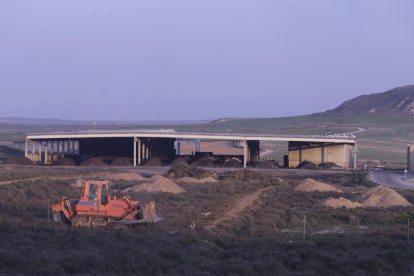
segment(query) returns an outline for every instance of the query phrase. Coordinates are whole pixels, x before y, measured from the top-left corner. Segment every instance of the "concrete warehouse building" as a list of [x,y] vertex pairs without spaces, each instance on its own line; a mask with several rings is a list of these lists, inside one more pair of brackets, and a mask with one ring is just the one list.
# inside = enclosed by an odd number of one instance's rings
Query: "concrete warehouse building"
[[202,158],[203,154],[199,152],[201,140],[226,140],[233,141],[237,144],[242,145],[244,149],[242,157],[244,167],[260,160],[260,141],[288,141],[288,167],[295,167],[303,161],[308,160],[317,164],[324,162],[332,162],[346,168],[356,168],[356,161],[357,145],[355,136],[340,136],[336,135],[316,136],[248,134],[230,133],[200,133],[178,132],[171,130],[115,130],[107,131],[94,130],[90,131],[45,133],[35,133],[27,134],[24,148],[25,156],[36,162],[47,164],[53,164],[64,155],[73,155],[81,157],[100,156],[113,156],[133,158],[133,166],[144,164],[147,160],[153,157],[174,158],[180,155],[180,143],[193,143],[197,144],[195,154]]

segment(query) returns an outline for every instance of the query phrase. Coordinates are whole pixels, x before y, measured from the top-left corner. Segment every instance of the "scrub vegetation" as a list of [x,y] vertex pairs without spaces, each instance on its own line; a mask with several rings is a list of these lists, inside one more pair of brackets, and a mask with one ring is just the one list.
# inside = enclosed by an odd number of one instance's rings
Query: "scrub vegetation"
[[[325,275],[411,275],[413,271],[414,247],[412,242],[407,242],[407,218],[414,215],[413,207],[337,209],[325,208],[315,204],[328,197],[343,197],[356,201],[360,192],[376,184],[368,180],[365,173],[360,173],[357,181],[354,174],[339,173],[332,175],[318,175],[315,180],[340,186],[344,192],[315,192],[307,193],[295,191],[294,187],[307,177],[291,175],[283,179],[269,177],[241,170],[238,177],[235,172],[219,175],[220,183],[178,183],[187,192],[179,194],[138,192],[129,194],[135,199],[142,202],[155,201],[158,213],[164,220],[150,226],[140,225],[133,229],[73,228],[60,224],[56,224],[48,220],[48,206],[58,202],[63,195],[75,200],[80,198],[81,187],[72,186],[76,179],[47,179],[25,180],[0,186],[0,274],[63,275],[77,274],[84,275],[134,275],[139,274],[162,275]],[[260,189],[264,190],[255,201],[231,219],[224,219],[214,227],[210,227],[214,221],[224,217],[229,209],[242,198]],[[315,237],[307,228],[306,241],[302,242],[302,230],[295,231],[305,215]],[[115,182],[124,189],[143,182],[120,180]],[[414,191],[398,190],[409,202],[414,203]],[[57,174],[61,168],[45,168],[44,173]],[[17,174],[20,168],[15,166],[12,171]],[[72,174],[78,173],[76,168],[72,168]],[[360,227],[357,234],[357,220]],[[243,181],[247,177],[249,182]]]

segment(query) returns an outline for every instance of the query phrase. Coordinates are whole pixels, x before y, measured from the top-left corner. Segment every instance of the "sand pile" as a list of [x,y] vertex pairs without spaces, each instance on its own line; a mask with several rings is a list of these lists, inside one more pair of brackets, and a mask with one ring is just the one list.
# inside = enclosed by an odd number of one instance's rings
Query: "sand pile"
[[96,157],[92,157],[90,158],[81,164],[81,166],[106,166],[106,165],[100,158]]
[[295,168],[300,169],[318,169],[318,166],[310,161],[306,160],[302,162]]
[[187,165],[188,163],[188,162],[185,158],[181,157],[178,157],[172,161],[171,164],[172,166],[176,166],[182,164]]
[[157,157],[153,157],[151,158],[145,162],[145,166],[162,166],[163,164],[161,158]]
[[202,183],[214,183],[218,182],[215,178],[211,177],[207,177],[200,179],[199,182]]
[[152,192],[161,192],[180,193],[187,192],[172,181],[160,175],[156,175],[152,177],[151,177],[149,182],[139,185],[134,186],[126,189],[123,191],[128,191],[137,192],[141,191]]
[[76,166],[76,164],[75,160],[69,157],[64,157],[60,159],[55,163],[52,165],[56,166]]
[[234,168],[238,168],[242,167],[242,162],[236,159],[230,159],[230,160],[224,163],[223,166],[224,167]]
[[322,192],[331,191],[338,192],[342,193],[342,190],[336,188],[330,185],[324,183],[318,182],[312,179],[308,178],[295,187],[296,192],[297,191],[310,192],[317,191]]
[[360,197],[361,202],[367,207],[382,207],[403,206],[414,206],[394,190],[390,188],[381,185],[374,187],[369,189],[362,193]]
[[129,181],[138,180],[138,181],[145,180],[149,180],[146,178],[141,176],[141,175],[134,173],[118,173],[114,174],[108,174],[103,177],[106,178],[116,180],[125,180]]
[[347,208],[351,208],[364,207],[364,205],[358,202],[354,202],[342,197],[337,198],[339,199],[332,198],[330,197],[318,203],[317,205],[324,206],[324,207],[339,208],[343,207]]
[[17,165],[36,165],[35,163],[28,158],[23,156],[19,157],[11,157],[5,160],[4,163],[4,164]]
[[212,167],[214,166],[214,162],[210,159],[208,158],[202,158],[197,160],[191,164],[192,166],[207,167]]
[[197,179],[192,177],[183,177],[177,180],[181,182],[192,183],[200,183],[200,180]]
[[111,164],[111,166],[131,166],[133,165],[131,161],[127,158],[123,157],[116,157]]

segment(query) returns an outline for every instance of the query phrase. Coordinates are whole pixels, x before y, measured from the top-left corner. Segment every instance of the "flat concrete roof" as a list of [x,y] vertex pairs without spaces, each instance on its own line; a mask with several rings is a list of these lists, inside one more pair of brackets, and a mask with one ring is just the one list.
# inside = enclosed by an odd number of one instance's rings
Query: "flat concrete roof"
[[155,131],[149,130],[107,130],[92,130],[88,131],[68,132],[38,133],[29,133],[25,136],[27,140],[43,140],[66,139],[99,138],[164,138],[187,139],[233,140],[251,140],[274,141],[287,141],[310,142],[340,143],[355,144],[356,142],[356,136],[351,136],[329,135],[325,136],[319,135],[281,135],[259,134],[224,133],[208,133],[186,132],[177,132],[169,130],[164,131],[160,130]]

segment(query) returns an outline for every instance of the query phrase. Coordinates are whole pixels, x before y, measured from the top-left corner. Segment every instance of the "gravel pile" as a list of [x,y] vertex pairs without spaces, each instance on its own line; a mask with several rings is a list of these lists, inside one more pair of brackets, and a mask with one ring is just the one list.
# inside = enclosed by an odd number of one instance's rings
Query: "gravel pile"
[[381,185],[377,186],[369,189],[362,193],[360,197],[361,202],[367,207],[384,207],[405,206],[414,206],[398,193],[394,190],[388,187]]
[[205,167],[212,167],[214,166],[214,162],[211,159],[207,158],[202,158],[197,160],[191,164],[192,166]]
[[22,156],[20,157],[11,157],[5,160],[4,163],[4,164],[15,165],[36,165],[33,161],[26,157]]
[[336,188],[328,184],[318,182],[310,178],[308,178],[302,182],[294,188],[297,191],[310,192],[317,191],[322,192],[331,191],[338,192],[342,193],[342,190]]
[[223,166],[223,167],[232,168],[241,168],[243,166],[242,162],[236,159],[230,159],[230,160],[224,163]]
[[276,161],[272,160],[263,160],[255,163],[255,167],[265,169],[279,168],[279,164]]
[[331,198],[331,197],[322,201],[317,204],[319,206],[334,208],[340,208],[344,207],[347,208],[351,208],[364,207],[364,205],[358,202],[354,202],[342,197],[337,198],[339,199]]
[[188,162],[186,158],[180,157],[178,157],[172,161],[170,165],[175,166],[182,164],[187,165],[188,165]]
[[162,159],[158,157],[153,157],[151,158],[146,161],[144,165],[147,166],[162,166],[163,164]]
[[160,175],[156,175],[151,178],[149,182],[131,187],[124,190],[126,192],[137,192],[144,191],[152,193],[157,192],[181,193],[186,192],[186,191],[172,181]]
[[215,183],[219,182],[214,178],[212,177],[207,177],[200,179],[199,182],[202,183]]
[[69,157],[63,157],[53,164],[55,166],[76,166],[76,164],[75,160]]
[[100,158],[96,157],[92,157],[90,158],[81,164],[80,166],[107,166]]
[[133,164],[130,159],[131,158],[120,157],[116,157],[111,164],[111,166],[132,166]]
[[148,179],[136,173],[118,173],[114,174],[108,174],[103,176],[103,178],[106,178],[116,180],[125,180],[130,181],[137,180],[139,181],[144,180],[148,180]]
[[295,168],[300,169],[308,169],[313,170],[318,169],[318,166],[310,161],[308,160],[306,160],[302,162]]
[[344,169],[343,167],[339,166],[336,164],[332,162],[324,162],[318,165],[319,170],[320,169],[325,170],[340,169]]

